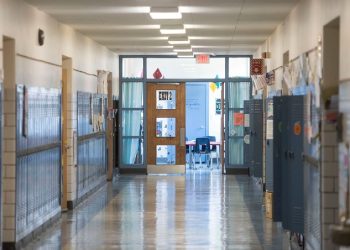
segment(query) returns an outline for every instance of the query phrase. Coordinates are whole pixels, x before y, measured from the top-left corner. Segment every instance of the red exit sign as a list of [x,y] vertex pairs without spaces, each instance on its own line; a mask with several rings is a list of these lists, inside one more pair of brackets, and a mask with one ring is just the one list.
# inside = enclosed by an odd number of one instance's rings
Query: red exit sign
[[196,55],[196,63],[199,64],[209,64],[210,60],[210,56],[207,54],[200,54]]

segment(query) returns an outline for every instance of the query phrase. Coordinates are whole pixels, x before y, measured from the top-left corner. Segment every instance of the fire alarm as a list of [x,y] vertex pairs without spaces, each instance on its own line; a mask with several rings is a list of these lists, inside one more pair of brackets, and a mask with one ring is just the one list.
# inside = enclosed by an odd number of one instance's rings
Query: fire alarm
[[43,30],[39,29],[38,34],[38,42],[40,46],[44,45],[45,35]]

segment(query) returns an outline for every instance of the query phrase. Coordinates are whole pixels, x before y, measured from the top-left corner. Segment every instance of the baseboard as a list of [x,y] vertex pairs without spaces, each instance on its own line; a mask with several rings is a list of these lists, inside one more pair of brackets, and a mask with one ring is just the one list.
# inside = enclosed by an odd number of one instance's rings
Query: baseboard
[[119,174],[139,174],[146,175],[147,173],[147,168],[120,168],[119,170]]
[[41,225],[17,242],[3,242],[2,244],[3,250],[12,250],[19,249],[23,248],[31,242],[37,237],[43,233],[46,229],[50,227],[55,223],[61,218],[61,213],[60,211],[56,213],[56,214]]
[[249,173],[249,169],[247,168],[226,168],[226,174],[229,175],[247,175],[248,177]]
[[107,184],[107,182],[105,178],[101,178],[103,179],[93,188],[87,192],[82,196],[76,199],[71,201],[67,201],[67,208],[68,210],[72,210],[77,207],[80,203],[87,199],[88,197],[99,189],[103,186]]

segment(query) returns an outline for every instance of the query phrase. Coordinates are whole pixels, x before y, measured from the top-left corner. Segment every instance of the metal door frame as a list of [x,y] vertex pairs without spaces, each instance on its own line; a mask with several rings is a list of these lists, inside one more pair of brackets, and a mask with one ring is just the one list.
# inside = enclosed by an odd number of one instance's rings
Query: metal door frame
[[[147,174],[147,163],[145,159],[147,159],[147,136],[147,124],[146,120],[147,114],[147,104],[145,96],[147,96],[147,83],[160,83],[189,82],[222,82],[222,87],[227,89],[227,83],[232,82],[246,82],[250,83],[250,99],[252,95],[252,82],[251,77],[245,78],[229,78],[229,58],[248,58],[252,59],[253,55],[225,55],[209,56],[212,58],[225,58],[225,78],[207,78],[199,79],[201,78],[193,79],[180,78],[172,79],[147,79],[147,59],[154,58],[178,58],[177,56],[163,55],[121,55],[119,58],[119,108],[120,112],[118,112],[120,124],[119,125],[119,160],[119,171],[121,174],[126,173],[134,173]],[[143,135],[135,137],[136,136],[123,136],[121,127],[123,110],[139,110],[143,111]],[[143,164],[124,164],[122,159],[123,153],[123,140],[128,138],[136,138],[143,139]],[[133,82],[138,82],[143,84],[143,106],[140,108],[123,108],[123,92],[122,88],[124,83],[131,83]],[[123,77],[123,60],[128,58],[138,58],[143,60],[143,66],[142,77],[134,78]],[[225,118],[224,126],[227,127],[228,122],[227,97],[227,91],[224,90],[225,94],[224,107],[222,107],[222,112],[224,112]],[[227,132],[222,139],[223,148],[219,150],[228,152],[227,137]],[[233,169],[239,172],[245,169],[244,164],[229,169]],[[227,173],[227,155],[225,158],[223,169],[223,173]]]

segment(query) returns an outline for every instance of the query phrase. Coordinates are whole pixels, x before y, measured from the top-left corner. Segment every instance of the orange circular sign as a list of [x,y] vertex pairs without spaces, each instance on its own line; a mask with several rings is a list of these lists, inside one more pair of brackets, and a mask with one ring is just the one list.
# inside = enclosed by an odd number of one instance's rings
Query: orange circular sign
[[296,135],[300,135],[302,131],[302,128],[300,122],[296,122],[294,125],[294,134]]

